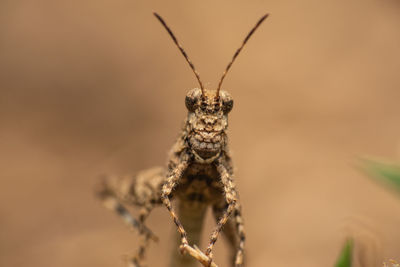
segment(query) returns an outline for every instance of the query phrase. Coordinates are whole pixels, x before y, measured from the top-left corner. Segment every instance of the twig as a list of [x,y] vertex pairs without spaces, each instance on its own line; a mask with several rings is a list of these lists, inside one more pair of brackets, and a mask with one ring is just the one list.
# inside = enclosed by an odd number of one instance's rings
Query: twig
[[194,244],[194,248],[190,246],[186,245],[183,248],[184,252],[185,251],[200,262],[204,267],[219,267],[213,262],[211,262],[210,266],[209,264],[209,257],[208,257],[195,245]]

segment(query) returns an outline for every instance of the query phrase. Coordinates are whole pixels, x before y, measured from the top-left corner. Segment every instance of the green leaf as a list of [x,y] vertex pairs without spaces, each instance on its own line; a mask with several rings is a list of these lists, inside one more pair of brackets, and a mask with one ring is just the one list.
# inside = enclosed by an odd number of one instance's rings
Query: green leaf
[[363,168],[367,173],[371,177],[375,179],[376,181],[381,182],[396,190],[400,193],[400,165],[396,164],[368,159],[363,159]]
[[353,243],[352,239],[348,239],[343,247],[335,265],[335,267],[351,267],[352,265],[352,259]]

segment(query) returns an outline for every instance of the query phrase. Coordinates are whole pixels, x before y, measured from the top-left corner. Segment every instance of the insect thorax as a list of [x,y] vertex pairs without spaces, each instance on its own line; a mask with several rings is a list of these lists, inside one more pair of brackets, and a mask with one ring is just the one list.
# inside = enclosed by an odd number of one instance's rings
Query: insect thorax
[[232,109],[233,103],[232,97],[227,92],[223,91],[220,92],[219,97],[216,97],[214,92],[206,90],[203,96],[200,89],[195,88],[189,91],[186,97],[185,101],[188,111],[188,115],[186,125],[187,141],[192,153],[193,153],[197,162],[202,163],[209,163],[216,159],[226,147],[227,143],[227,137],[226,132],[228,125],[228,112]]

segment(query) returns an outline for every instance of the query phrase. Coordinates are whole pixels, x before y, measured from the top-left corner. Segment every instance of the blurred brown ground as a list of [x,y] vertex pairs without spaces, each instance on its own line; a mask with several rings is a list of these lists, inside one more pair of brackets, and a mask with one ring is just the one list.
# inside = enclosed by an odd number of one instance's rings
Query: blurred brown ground
[[[226,79],[223,87],[233,95],[236,102],[230,117],[230,140],[237,168],[236,177],[242,200],[248,237],[248,266],[296,266],[319,267],[332,265],[346,236],[353,233],[363,246],[358,251],[373,259],[366,266],[380,266],[379,261],[390,258],[400,260],[400,198],[369,181],[354,166],[359,155],[372,155],[399,160],[400,128],[400,4],[397,0],[257,1],[75,1],[61,0],[24,1],[2,0],[0,8],[0,266],[8,267],[69,266],[124,266],[121,256],[132,251],[136,244],[136,235],[128,230],[118,218],[104,209],[93,196],[93,186],[100,174],[126,174],[156,165],[162,165],[185,116],[184,97],[187,90],[197,86],[194,76],[173,43],[151,13],[154,9],[164,16],[183,44],[207,85],[214,89],[224,68],[247,32],[265,11],[272,14],[245,48]],[[150,266],[166,266],[173,226],[165,209],[157,209],[149,223],[161,237],[161,242],[150,249]],[[217,242],[216,261],[226,267],[224,242]],[[209,218],[206,233],[210,233],[212,222]]]

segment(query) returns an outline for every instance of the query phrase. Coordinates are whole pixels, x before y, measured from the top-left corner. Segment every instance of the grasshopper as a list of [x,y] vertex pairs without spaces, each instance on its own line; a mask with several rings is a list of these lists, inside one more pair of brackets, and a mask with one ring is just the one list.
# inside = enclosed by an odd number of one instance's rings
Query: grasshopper
[[[181,256],[176,248],[170,266],[192,266],[197,260],[205,266],[217,266],[213,261],[213,249],[221,231],[227,239],[230,246],[232,266],[239,267],[244,266],[244,253],[245,235],[240,202],[233,175],[233,166],[228,147],[228,115],[233,107],[233,99],[229,93],[221,89],[222,82],[233,63],[251,36],[269,14],[262,16],[251,30],[235,53],[222,75],[216,90],[209,90],[205,88],[193,64],[169,27],[160,15],[153,13],[166,30],[188,63],[195,75],[200,86],[189,91],[184,99],[188,114],[182,130],[170,152],[166,168],[158,167],[143,171],[134,176],[118,177],[109,177],[103,181],[97,191],[97,195],[103,202],[106,207],[116,212],[130,225],[138,229],[140,236],[139,249],[129,261],[130,266],[139,267],[144,266],[146,249],[151,240],[157,240],[156,236],[145,224],[146,219],[154,207],[164,205],[170,214],[178,230],[177,241],[181,254],[190,254]],[[211,206],[216,225],[212,233],[207,247],[204,253],[195,245],[200,243],[201,232],[206,210]],[[139,215],[136,219],[130,214],[125,205],[129,205],[139,207]],[[173,198],[177,200],[177,211],[171,202]]]

